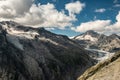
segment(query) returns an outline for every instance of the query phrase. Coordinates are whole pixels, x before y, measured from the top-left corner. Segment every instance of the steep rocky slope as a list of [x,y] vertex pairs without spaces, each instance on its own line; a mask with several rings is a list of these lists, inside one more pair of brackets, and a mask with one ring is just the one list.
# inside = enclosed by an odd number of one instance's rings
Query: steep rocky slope
[[34,28],[26,26],[21,25],[17,23],[10,21],[3,21],[5,22],[0,22],[0,80],[75,80],[78,75],[80,75],[88,68],[94,64],[94,60],[90,58],[87,54],[89,53],[82,48],[76,43],[68,38],[68,37],[61,35],[57,35],[45,30],[44,28]]
[[99,63],[96,65],[92,67],[87,70],[86,71],[83,75],[78,78],[77,80],[120,80],[120,52],[117,52],[116,54],[109,59],[103,62]]
[[113,34],[109,36],[103,35],[105,34],[100,34],[94,31],[90,30],[91,31],[88,31],[84,33],[73,38],[73,40],[74,40],[80,44],[81,45],[85,47],[93,48],[94,49],[98,49],[111,52],[115,52],[119,50],[120,50],[120,36],[119,36],[115,34]]

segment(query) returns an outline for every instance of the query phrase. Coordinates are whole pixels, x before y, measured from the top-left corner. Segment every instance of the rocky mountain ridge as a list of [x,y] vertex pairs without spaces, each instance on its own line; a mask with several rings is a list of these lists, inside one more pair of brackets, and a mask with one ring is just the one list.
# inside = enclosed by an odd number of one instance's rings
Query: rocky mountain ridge
[[93,65],[94,65],[94,60],[92,59],[87,55],[89,52],[82,48],[75,42],[71,40],[66,36],[60,35],[55,34],[45,30],[44,28],[33,28],[28,26],[24,26],[19,24],[12,21],[2,21],[4,22],[0,22],[0,80],[74,80],[85,71],[85,70]]
[[84,33],[73,38],[73,40],[77,42],[84,47],[89,47],[90,48],[102,50],[111,52],[115,52],[119,50],[120,50],[120,36],[119,36],[116,34],[114,34],[107,36],[103,34],[100,34],[92,30],[88,31]]

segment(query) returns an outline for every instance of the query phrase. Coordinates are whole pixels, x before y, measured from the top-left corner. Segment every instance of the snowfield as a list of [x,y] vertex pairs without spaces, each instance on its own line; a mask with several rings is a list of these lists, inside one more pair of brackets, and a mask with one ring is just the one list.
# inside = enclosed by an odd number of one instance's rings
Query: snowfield
[[86,36],[83,35],[81,36],[76,37],[77,40],[88,40],[94,42],[96,42],[98,39],[94,37],[93,37],[90,35],[84,35]]

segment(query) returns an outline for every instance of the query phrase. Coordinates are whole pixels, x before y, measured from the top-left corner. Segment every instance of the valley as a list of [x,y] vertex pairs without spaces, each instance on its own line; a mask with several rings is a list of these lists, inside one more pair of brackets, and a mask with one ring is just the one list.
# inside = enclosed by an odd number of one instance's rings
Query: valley
[[120,0],[0,0],[0,80],[120,80]]
[[[83,73],[88,69],[95,65],[103,63],[105,61],[114,55],[117,49],[115,50],[112,49],[117,47],[119,51],[119,43],[120,41],[118,36],[111,36],[115,38],[112,38],[112,39],[107,36],[105,36],[105,43],[101,43],[101,40],[103,40],[99,34],[95,32],[91,31],[86,32],[85,34],[79,37],[78,36],[72,39],[70,39],[67,37],[68,36],[55,34],[48,31],[43,28],[33,28],[29,26],[25,26],[15,22],[11,21],[2,21],[4,22],[0,22],[0,71],[1,77],[0,75],[0,80],[50,80],[76,80],[80,75],[84,75]],[[113,41],[118,42],[117,46],[116,44],[112,46],[113,48],[109,48],[105,51],[102,46],[101,48],[100,45],[104,44],[105,45],[112,44]],[[98,45],[99,43],[99,47],[95,46]],[[87,33],[87,38],[86,36]]]

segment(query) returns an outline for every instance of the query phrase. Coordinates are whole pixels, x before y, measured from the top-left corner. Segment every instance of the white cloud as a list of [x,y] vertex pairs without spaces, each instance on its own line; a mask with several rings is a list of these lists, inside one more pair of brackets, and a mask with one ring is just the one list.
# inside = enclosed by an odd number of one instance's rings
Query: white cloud
[[120,4],[115,4],[114,7],[120,7]]
[[113,3],[117,3],[118,1],[119,0],[114,0]]
[[57,0],[52,0],[53,2],[57,2]]
[[0,0],[0,18],[1,22],[3,20],[12,20],[22,24],[27,25],[38,27],[45,27],[52,28],[56,27],[62,29],[63,29],[67,26],[71,26],[73,21],[77,20],[75,16],[75,14],[81,13],[79,12],[82,10],[82,6],[79,6],[79,4],[83,4],[78,1],[74,3],[69,3],[65,5],[72,4],[76,5],[78,6],[71,9],[66,9],[71,13],[72,13],[73,16],[67,15],[63,12],[65,11],[58,11],[53,4],[49,3],[43,5],[41,4],[36,5],[32,2],[35,0]]
[[111,31],[112,32],[120,33],[120,10],[118,14],[116,17],[117,22],[111,25],[110,25],[109,29],[110,27]]
[[95,17],[92,19],[96,20],[97,18],[97,16],[93,16]]
[[75,20],[71,17],[64,14],[64,12],[59,12],[56,10],[54,5],[49,3],[45,5],[41,5],[39,4],[38,6],[34,5],[31,6],[30,11],[23,16],[24,17],[16,18],[16,22],[17,21],[23,24],[28,25],[34,26],[47,27],[57,27],[62,29],[63,28],[67,26],[71,26],[72,25],[70,21],[74,21]]
[[10,19],[8,18],[13,18],[17,16],[18,14],[20,16],[24,14],[24,13],[29,11],[30,7],[31,6],[33,1],[31,0],[0,0],[0,17],[6,18]]
[[102,31],[103,31],[106,26],[110,25],[110,22],[112,21],[108,20],[94,20],[96,21],[84,22],[86,23],[81,23],[79,27],[78,25],[77,28],[74,28],[75,31],[80,32],[84,32],[89,30]]
[[111,21],[109,20],[99,20],[91,21],[79,24],[81,25],[76,27],[77,28],[73,27],[72,26],[72,30],[73,30],[77,32],[84,32],[89,30],[93,30],[98,32],[108,34],[108,35],[114,33],[120,34],[120,10],[118,14],[116,17],[116,22],[112,24],[111,25]]
[[106,11],[106,9],[102,8],[98,9],[96,9],[95,12],[97,12],[102,13]]
[[65,9],[69,11],[69,15],[72,16],[75,14],[79,14],[85,6],[85,4],[78,1],[70,3],[69,3],[65,5]]

